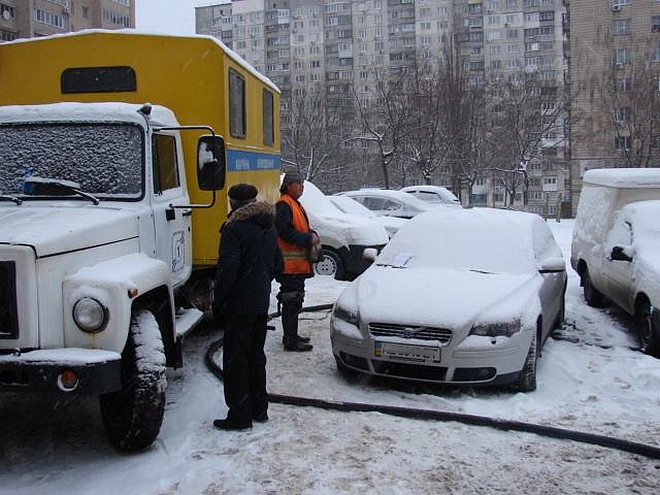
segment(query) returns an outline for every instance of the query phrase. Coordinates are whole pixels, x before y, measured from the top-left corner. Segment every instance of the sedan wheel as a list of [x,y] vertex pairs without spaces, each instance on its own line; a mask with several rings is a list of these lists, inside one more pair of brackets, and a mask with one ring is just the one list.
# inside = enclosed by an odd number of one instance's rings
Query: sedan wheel
[[314,264],[314,272],[319,275],[332,276],[338,280],[342,280],[344,276],[344,269],[340,258],[335,252],[324,249],[322,251],[321,258],[318,262]]
[[530,392],[536,390],[536,377],[538,354],[538,332],[536,332],[533,338],[523,367],[518,378],[513,385],[513,390],[520,392]]

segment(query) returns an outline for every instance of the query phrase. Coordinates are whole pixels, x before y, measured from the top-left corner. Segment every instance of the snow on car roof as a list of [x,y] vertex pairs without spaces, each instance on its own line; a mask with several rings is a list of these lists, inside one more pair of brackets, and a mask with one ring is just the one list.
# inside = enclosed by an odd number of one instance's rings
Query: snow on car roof
[[586,171],[583,177],[583,183],[612,187],[642,188],[645,187],[660,187],[660,168],[610,168],[606,169],[591,169]]

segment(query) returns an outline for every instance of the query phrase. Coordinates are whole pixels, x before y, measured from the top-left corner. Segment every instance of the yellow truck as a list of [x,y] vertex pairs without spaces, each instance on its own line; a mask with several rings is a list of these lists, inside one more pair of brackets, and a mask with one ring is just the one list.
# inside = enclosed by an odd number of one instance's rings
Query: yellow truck
[[109,441],[120,450],[133,451],[148,447],[158,435],[164,414],[167,366],[181,366],[181,340],[211,306],[219,228],[229,211],[225,189],[238,181],[256,184],[263,199],[276,200],[280,176],[279,89],[214,38],[199,36],[182,37],[106,31],[83,32],[0,44],[0,226],[0,392],[32,391],[71,394],[98,394]]

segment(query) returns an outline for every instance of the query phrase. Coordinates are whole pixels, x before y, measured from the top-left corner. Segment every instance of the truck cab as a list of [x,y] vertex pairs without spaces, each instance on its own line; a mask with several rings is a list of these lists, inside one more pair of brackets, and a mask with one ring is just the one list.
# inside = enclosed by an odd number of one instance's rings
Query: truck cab
[[[170,109],[158,106],[117,103],[61,103],[55,104],[0,107],[0,153],[3,157],[3,172],[0,176],[0,277],[2,317],[0,321],[0,387],[6,391],[55,391],[100,394],[104,419],[111,439],[120,449],[140,449],[152,441],[159,428],[164,406],[164,367],[181,365],[180,340],[187,330],[176,324],[174,292],[189,279],[192,270],[191,211],[184,172],[180,132],[185,132]],[[199,171],[213,167],[212,175],[219,177],[216,187],[223,187],[223,151],[220,137],[215,155],[210,135],[199,136]],[[141,391],[135,390],[128,405],[121,397],[128,387],[124,378],[127,374],[141,381]],[[127,419],[131,408],[140,408],[140,417],[149,420]]]

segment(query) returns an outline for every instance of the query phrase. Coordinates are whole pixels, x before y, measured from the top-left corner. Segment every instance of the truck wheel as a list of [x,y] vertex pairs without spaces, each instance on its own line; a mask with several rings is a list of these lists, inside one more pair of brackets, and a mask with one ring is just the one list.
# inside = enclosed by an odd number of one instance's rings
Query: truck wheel
[[139,451],[149,446],[158,435],[164,415],[166,382],[164,349],[158,324],[153,314],[147,310],[139,310],[132,315],[129,336],[122,354],[122,367],[121,372],[122,390],[100,396],[101,411],[107,435],[112,445],[122,451]]
[[525,362],[518,378],[513,384],[513,389],[518,392],[530,392],[536,390],[536,376],[538,356],[538,332],[535,332],[535,334],[530,345]]
[[635,330],[638,336],[640,343],[640,348],[643,352],[651,355],[655,357],[660,357],[660,329],[654,325],[651,306],[648,300],[642,298],[636,305],[634,319]]
[[338,254],[333,251],[322,249],[321,259],[316,263],[314,265],[314,270],[316,274],[321,275],[332,276],[338,280],[343,280],[344,276],[344,270],[342,262]]
[[589,306],[594,307],[598,307],[602,306],[603,302],[603,295],[594,287],[589,274],[588,270],[585,268],[584,272],[581,275],[581,284],[583,287],[584,296],[586,301]]

